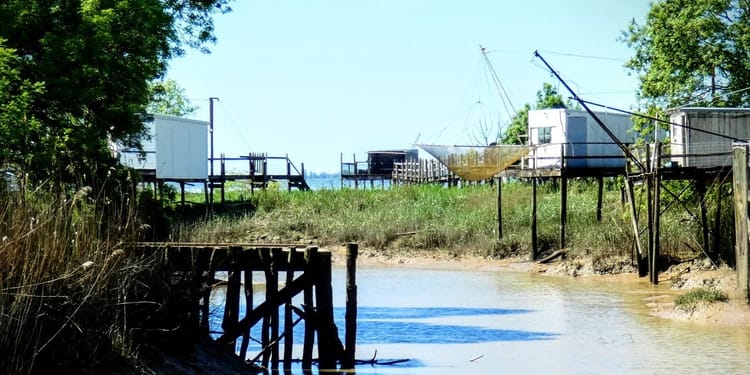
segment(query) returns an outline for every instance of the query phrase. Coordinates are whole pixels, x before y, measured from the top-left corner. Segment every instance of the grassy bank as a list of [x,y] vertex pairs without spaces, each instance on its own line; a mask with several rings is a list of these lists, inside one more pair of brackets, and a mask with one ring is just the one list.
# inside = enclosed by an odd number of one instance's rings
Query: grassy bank
[[170,272],[160,268],[156,257],[133,257],[128,248],[147,227],[139,224],[136,214],[135,200],[127,196],[109,197],[84,188],[70,194],[39,189],[33,191],[0,189],[0,319],[0,374],[84,373],[140,373],[143,368],[143,355],[149,358],[162,351],[152,349],[163,339],[171,351],[193,341],[173,337],[183,333],[185,305],[191,303],[188,289],[181,289],[170,283]]
[[[531,251],[531,187],[528,183],[515,182],[503,184],[503,239],[497,239],[496,189],[488,184],[459,188],[446,188],[434,185],[400,186],[385,190],[326,190],[307,192],[289,192],[273,189],[251,193],[235,189],[235,193],[250,201],[255,210],[238,217],[218,217],[206,223],[181,227],[176,237],[186,241],[233,242],[310,240],[325,245],[355,241],[378,252],[407,254],[414,251],[438,251],[457,256],[465,255],[498,258],[513,256],[527,257]],[[634,243],[628,207],[622,203],[619,189],[613,181],[605,188],[601,222],[596,221],[597,184],[584,181],[572,181],[569,185],[567,248],[569,253],[597,257],[630,257]],[[682,205],[697,209],[697,203],[684,202],[666,211],[662,219],[662,254],[668,257],[684,259],[700,255],[701,232],[699,222]],[[538,242],[543,256],[559,248],[560,222],[560,202],[558,186],[551,182],[540,185],[538,199]],[[645,220],[646,208],[639,208],[641,219]],[[724,223],[732,222],[729,216]]]

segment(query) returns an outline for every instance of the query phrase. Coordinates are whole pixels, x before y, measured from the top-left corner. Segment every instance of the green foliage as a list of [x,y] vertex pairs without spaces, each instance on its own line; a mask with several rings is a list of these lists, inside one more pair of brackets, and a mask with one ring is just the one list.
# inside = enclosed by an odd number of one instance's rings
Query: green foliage
[[517,112],[511,120],[510,124],[503,133],[501,139],[501,143],[506,144],[524,144],[528,129],[528,111],[532,109],[531,104],[526,103],[522,109]]
[[28,80],[21,78],[18,68],[20,60],[15,54],[15,50],[4,47],[5,40],[0,37],[0,165],[26,167],[29,157],[28,144],[31,135],[37,133],[40,127],[40,123],[30,112],[35,98],[43,92],[43,83],[33,83]]
[[719,290],[704,287],[692,290],[675,298],[675,307],[682,310],[689,311],[694,311],[699,304],[708,304],[716,302],[724,302],[728,300],[728,298],[726,294]]
[[[444,250],[456,254],[471,254],[489,257],[526,256],[530,253],[531,201],[531,185],[518,181],[503,184],[503,239],[497,240],[496,189],[488,185],[467,186],[460,188],[445,188],[438,186],[398,186],[385,190],[324,190],[307,192],[271,190],[258,190],[248,195],[256,208],[253,214],[231,219],[221,218],[195,225],[181,232],[179,240],[200,242],[211,241],[268,241],[275,238],[284,241],[306,240],[325,245],[354,241],[383,252],[399,252]],[[586,180],[570,180],[569,185],[567,248],[574,254],[596,255],[602,259],[609,257],[630,257],[633,239],[628,207],[620,202],[620,193],[615,183],[605,185],[602,222],[596,222],[597,184]],[[671,209],[664,213],[662,220],[662,253],[673,258],[688,258],[702,255],[691,250],[700,231],[700,224],[680,209]],[[543,253],[559,248],[560,218],[559,186],[547,180],[538,189],[538,224],[539,242]],[[641,226],[645,225],[645,202],[639,202]],[[683,203],[695,213],[697,203],[689,200]]]
[[[698,106],[747,106],[750,102],[750,96],[746,90],[750,85],[750,66],[747,57],[750,52],[750,10],[744,0],[707,0],[701,1],[679,0],[660,0],[652,3],[645,24],[637,24],[634,19],[620,39],[636,52],[626,65],[639,79],[638,98],[645,113],[658,116],[665,109],[688,104]],[[642,127],[643,133],[649,133],[653,130]]]
[[149,82],[164,75],[168,59],[184,52],[183,46],[204,48],[205,43],[213,41],[212,14],[228,11],[227,0],[110,0],[106,1],[22,0],[8,0],[0,3],[0,37],[5,39],[3,75],[10,78],[16,92],[30,94],[16,99],[16,105],[0,95],[1,121],[23,130],[6,141],[4,152],[23,162],[20,167],[31,176],[31,181],[45,181],[50,178],[57,184],[74,183],[93,186],[105,179],[117,162],[109,150],[109,142],[119,142],[128,146],[137,146],[145,132],[141,117],[150,99]]
[[194,113],[197,109],[185,95],[184,90],[176,81],[169,79],[162,81],[154,81],[150,83],[149,87],[151,99],[146,109],[147,113],[154,114],[162,114],[183,117]]

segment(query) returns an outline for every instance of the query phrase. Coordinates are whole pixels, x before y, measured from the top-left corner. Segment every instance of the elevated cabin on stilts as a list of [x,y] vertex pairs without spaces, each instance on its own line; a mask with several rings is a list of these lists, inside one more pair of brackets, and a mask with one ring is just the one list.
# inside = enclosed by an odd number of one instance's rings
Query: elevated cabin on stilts
[[[634,143],[638,135],[633,129],[632,118],[628,115],[610,112],[592,112],[562,108],[551,109],[529,110],[528,115],[528,154],[522,158],[520,163],[502,172],[501,177],[530,179],[532,184],[532,218],[531,235],[532,259],[536,259],[539,255],[537,227],[537,208],[536,193],[538,181],[546,179],[554,179],[560,181],[560,218],[559,249],[563,250],[566,246],[568,192],[567,183],[569,178],[594,178],[598,181],[597,220],[601,221],[602,213],[604,177],[624,176],[627,158],[623,151],[623,147],[628,147]],[[499,233],[502,233],[501,198],[498,194],[498,221]],[[600,120],[616,140],[603,129],[599,122]]]
[[382,150],[368,151],[366,161],[356,159],[356,155],[353,155],[352,162],[344,162],[343,154],[341,154],[341,187],[346,183],[352,182],[355,188],[359,187],[361,183],[365,187],[365,183],[369,181],[371,189],[376,181],[380,181],[381,187],[385,187],[385,181],[391,181],[396,165],[411,162],[417,161],[419,157],[417,149],[405,149],[401,150]]
[[[625,158],[619,146],[612,140],[586,111],[561,108],[533,110],[528,111],[528,141],[531,148],[524,167],[535,169],[563,169],[571,173],[577,170],[583,170],[580,174],[597,174],[608,171],[620,174],[625,169]],[[632,130],[633,124],[631,117],[624,114],[605,112],[594,112],[624,145],[634,144],[638,134]]]

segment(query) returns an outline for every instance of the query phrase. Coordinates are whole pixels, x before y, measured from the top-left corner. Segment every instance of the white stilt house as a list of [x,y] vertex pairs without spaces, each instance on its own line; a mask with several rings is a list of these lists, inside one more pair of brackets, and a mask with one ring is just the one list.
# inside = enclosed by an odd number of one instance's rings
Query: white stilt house
[[[527,168],[574,169],[596,168],[603,169],[617,169],[625,167],[625,160],[622,150],[604,131],[591,115],[582,110],[571,110],[563,108],[532,110],[528,111],[528,143],[532,148],[525,165]],[[594,112],[597,116],[618,139],[621,143],[632,144],[638,135],[632,130],[633,124],[629,115],[606,112]]]
[[750,108],[722,108],[684,107],[675,109],[670,112],[671,160],[678,167],[709,168],[728,167],[732,165],[731,149],[733,141],[746,141],[750,139]]
[[182,181],[206,181],[208,177],[208,122],[158,114],[148,115],[151,120],[145,123],[151,138],[143,141],[143,153],[132,149],[118,149],[121,163],[140,171],[146,177],[150,177],[159,180]]

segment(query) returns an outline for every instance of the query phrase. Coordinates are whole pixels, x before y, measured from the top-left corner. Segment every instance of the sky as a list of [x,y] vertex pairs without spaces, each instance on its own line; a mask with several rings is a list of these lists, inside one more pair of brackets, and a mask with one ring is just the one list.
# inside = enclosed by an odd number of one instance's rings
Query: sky
[[[414,144],[476,144],[483,140],[481,126],[507,126],[515,109],[536,101],[536,92],[548,81],[567,98],[569,93],[533,53],[537,50],[581,98],[621,109],[633,109],[637,79],[622,66],[634,53],[619,39],[633,19],[642,25],[649,9],[649,0],[504,0],[370,0],[366,1],[338,0],[235,0],[232,13],[215,16],[217,44],[210,46],[210,55],[194,50],[170,62],[167,77],[176,80],[192,103],[200,108],[190,117],[209,121],[209,97],[219,98],[214,103],[214,153],[234,157],[262,151],[271,156],[289,156],[293,163],[313,172],[339,172],[342,154],[345,162],[366,160],[367,151],[415,148]],[[499,80],[491,79],[493,69]],[[479,46],[485,47],[486,60]]]

